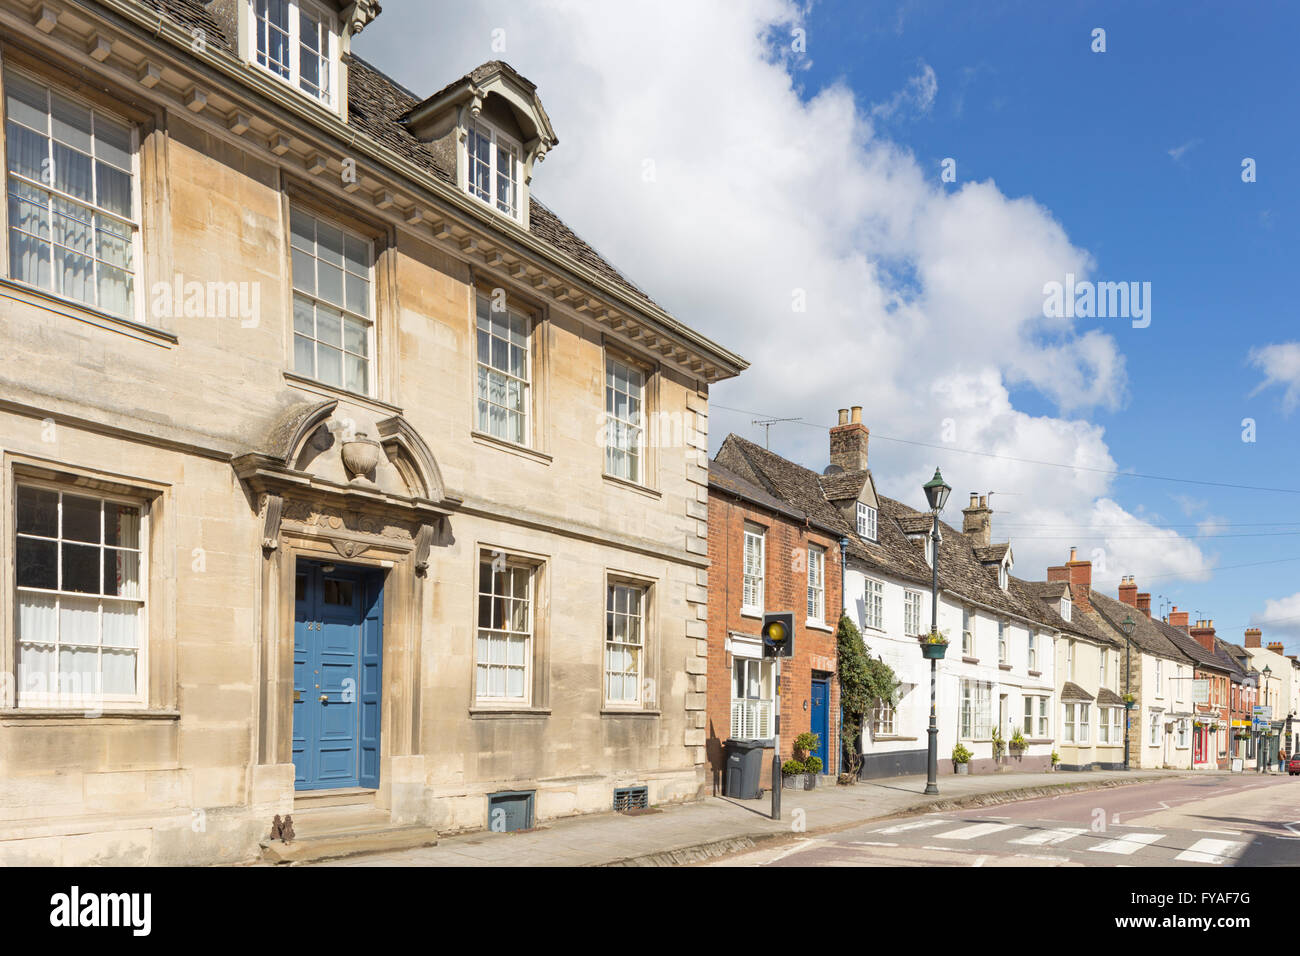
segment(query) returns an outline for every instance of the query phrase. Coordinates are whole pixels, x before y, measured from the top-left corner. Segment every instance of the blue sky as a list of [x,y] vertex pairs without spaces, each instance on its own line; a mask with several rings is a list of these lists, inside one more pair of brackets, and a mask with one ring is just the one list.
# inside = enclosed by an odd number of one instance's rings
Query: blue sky
[[[486,59],[504,58],[536,83],[561,141],[535,173],[533,192],[677,316],[752,361],[750,372],[713,389],[709,441],[714,450],[729,431],[763,440],[754,413],[803,419],[771,430],[772,449],[820,470],[836,407],[862,403],[872,434],[871,467],[883,492],[919,506],[919,486],[940,463],[959,503],[972,491],[994,491],[994,537],[1012,539],[1019,575],[1038,579],[1074,545],[1100,555],[1096,585],[1112,594],[1121,573],[1236,639],[1252,620],[1300,651],[1300,494],[1192,484],[1188,480],[1300,490],[1300,469],[1285,387],[1300,388],[1300,348],[1265,353],[1275,385],[1251,359],[1252,350],[1297,340],[1291,264],[1297,259],[1297,76],[1292,60],[1300,16],[1283,5],[854,2],[770,0],[719,3],[667,0],[651,18],[639,6],[562,0],[486,0],[446,7],[435,30],[422,4],[392,2],[356,42],[358,52],[423,96]],[[1041,287],[1070,271],[1091,279],[1151,283],[1151,325],[1137,330],[1124,319],[1044,320]],[[1110,476],[1110,470],[1180,478],[1180,483]],[[1256,160],[1257,182],[1241,182],[1242,158]],[[939,181],[944,158],[956,160],[957,182]],[[1082,472],[1025,463],[1024,459],[1084,465]],[[1255,419],[1257,441],[1242,442],[1243,418]],[[1091,52],[1096,27],[1106,30],[1106,52]],[[790,49],[802,29],[807,49]]]
[[[1296,10],[1281,4],[1228,9],[1216,4],[901,4],[889,5],[830,2],[815,5],[807,23],[810,66],[801,75],[808,96],[834,81],[846,82],[865,103],[879,101],[924,63],[940,78],[931,111],[890,124],[890,135],[936,171],[945,156],[957,159],[958,181],[992,179],[1009,196],[1030,196],[1050,210],[1076,244],[1093,254],[1098,279],[1151,281],[1152,324],[1141,330],[1115,320],[1092,320],[1115,337],[1128,365],[1128,397],[1120,408],[1091,410],[1089,419],[1104,426],[1110,450],[1123,471],[1300,490],[1295,417],[1283,414],[1279,388],[1254,393],[1263,375],[1247,361],[1250,348],[1296,337],[1295,284],[1300,193],[1292,176],[1300,154],[1300,127],[1278,119],[1292,114],[1299,92],[1292,45],[1300,25]],[[1223,566],[1295,556],[1295,562],[1218,572],[1208,583],[1187,584],[1172,576],[1138,583],[1215,622],[1232,641],[1267,598],[1292,594],[1300,581],[1300,496],[1131,479],[1115,483],[1114,498],[1136,513],[1153,512],[1162,524],[1192,524],[1212,516],[1229,525],[1209,533],[1270,536],[1206,538],[1203,545]],[[1012,390],[1018,407],[1050,414],[1050,403],[1030,387]],[[1242,158],[1256,159],[1257,182],[1242,183]],[[1092,30],[1106,30],[1106,52],[1092,52]],[[1244,417],[1257,422],[1256,442],[1242,442]]]

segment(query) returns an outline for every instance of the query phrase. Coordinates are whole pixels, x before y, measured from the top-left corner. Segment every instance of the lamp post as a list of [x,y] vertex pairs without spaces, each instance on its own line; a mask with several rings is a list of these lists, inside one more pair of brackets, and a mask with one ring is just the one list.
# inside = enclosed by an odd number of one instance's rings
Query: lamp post
[[[939,588],[938,580],[939,514],[943,509],[951,489],[944,481],[937,466],[934,476],[923,487],[932,515],[932,543],[931,552],[932,574],[932,606],[931,633],[938,634],[937,620]],[[928,731],[927,783],[924,793],[930,795],[939,794],[937,783],[937,738],[938,734],[936,704],[937,657],[931,653],[926,655],[930,661],[930,715]]]
[[1134,703],[1131,691],[1131,656],[1132,634],[1136,626],[1136,621],[1127,613],[1121,627],[1126,638],[1125,691],[1125,711],[1124,768],[1127,772],[1130,768],[1130,734],[1131,712]]
[[[1262,722],[1258,732],[1257,755],[1257,773],[1271,772],[1268,756],[1268,737]],[[1271,674],[1271,668],[1266,664],[1261,673],[1265,695],[1264,707],[1268,707],[1268,681]]]

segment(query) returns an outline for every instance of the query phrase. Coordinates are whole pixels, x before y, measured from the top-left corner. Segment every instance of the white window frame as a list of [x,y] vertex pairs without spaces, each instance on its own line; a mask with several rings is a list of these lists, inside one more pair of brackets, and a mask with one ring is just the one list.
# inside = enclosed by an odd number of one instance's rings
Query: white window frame
[[1039,703],[1038,712],[1038,736],[1042,739],[1049,739],[1051,735],[1049,719],[1049,698],[1041,695],[1038,699]]
[[811,544],[808,549],[808,576],[807,587],[808,623],[817,624],[825,624],[825,565],[826,549]]
[[870,577],[864,577],[863,627],[879,631],[884,631],[884,587],[882,582]]
[[[248,32],[248,61],[251,66],[295,90],[302,96],[335,112],[339,110],[339,52],[341,43],[338,19],[326,8],[308,0],[284,0],[288,13],[288,27],[287,36],[289,59],[287,66],[290,75],[286,76],[270,65],[270,44],[266,52],[267,64],[259,63],[257,0],[247,0],[245,21]],[[301,52],[301,26],[300,11],[325,23],[327,28],[329,49],[321,54],[327,65],[326,78],[328,97],[321,97],[302,87]]]
[[[741,613],[761,617],[765,607],[765,554],[766,530],[758,526],[746,525],[743,532],[742,561],[742,600]],[[751,564],[749,559],[751,545],[755,546],[756,562]],[[757,598],[757,603],[747,600],[746,591],[752,592]]]
[[1006,663],[1008,659],[1009,647],[1009,626],[1006,620],[999,618],[997,622],[998,626],[998,659],[999,663]]
[[[15,75],[46,90],[46,129],[37,133],[47,139],[49,151],[46,158],[53,164],[53,137],[51,94],[56,94],[115,124],[128,128],[130,143],[132,207],[129,218],[103,208],[93,201],[88,201],[56,189],[53,185],[10,171],[7,154],[4,168],[5,184],[4,223],[0,233],[0,274],[22,286],[111,317],[148,325],[149,315],[146,305],[146,295],[141,281],[143,270],[142,210],[139,126],[125,117],[104,108],[35,73],[5,65],[0,70],[0,110],[5,124],[16,121],[9,116],[6,77]],[[96,302],[90,303],[56,290],[53,231],[53,199],[66,201],[124,224],[131,232],[132,291],[130,313],[122,315],[107,311],[100,306],[96,271]],[[52,198],[46,208],[50,210],[51,284],[49,289],[14,276],[11,267],[10,182],[19,182]],[[92,154],[92,180],[99,191],[93,164],[100,160]],[[18,123],[26,129],[31,129],[24,123]],[[110,163],[116,170],[126,171]],[[3,139],[7,142],[7,127]]]
[[[461,150],[465,160],[463,167],[464,173],[463,187],[467,194],[499,215],[522,225],[523,220],[524,192],[523,174],[524,152],[520,142],[480,116],[469,123]],[[496,191],[501,173],[499,166],[499,152],[502,148],[513,152],[515,162],[514,175],[510,180],[513,190],[514,210],[502,209]],[[477,161],[471,149],[475,136],[487,139],[489,146],[488,176],[491,188],[487,197],[482,196],[474,184],[474,165]]]
[[1064,702],[1063,707],[1063,742],[1072,744],[1076,742],[1077,728],[1075,704],[1072,702]]
[[[646,585],[632,581],[612,579],[606,582],[606,604],[603,679],[605,703],[615,706],[635,706],[642,704],[647,634],[649,589]],[[614,651],[628,654],[635,662],[633,669],[611,670],[611,655]],[[611,683],[617,677],[625,692],[620,696],[611,695]],[[629,599],[626,605],[630,610],[619,610],[619,592],[626,592]],[[633,695],[626,697],[626,681],[630,675],[633,680]],[[630,598],[636,595],[636,612],[632,613]],[[620,620],[623,626],[620,639]],[[634,622],[636,634],[632,635]]]
[[1091,709],[1090,704],[1086,702],[1082,702],[1077,705],[1079,715],[1078,724],[1080,732],[1079,743],[1084,744],[1090,743]]
[[1112,707],[1110,715],[1111,723],[1111,731],[1112,743],[1118,744],[1124,742],[1125,726],[1124,716],[1126,709],[1122,707]]
[[1163,659],[1159,658],[1155,658],[1155,696],[1159,699],[1164,699],[1165,694],[1164,681],[1164,674]]
[[994,727],[992,713],[992,683],[964,678],[960,683],[959,718],[960,738],[971,740],[982,740],[990,738]]
[[1061,600],[1061,616],[1064,621],[1071,622],[1072,606],[1069,594],[1064,594]]
[[874,542],[878,540],[878,510],[864,502],[858,501],[856,509],[856,518],[857,532],[859,536]]
[[[375,247],[373,240],[356,231],[300,205],[291,204],[289,233],[287,239],[290,250],[290,276],[291,296],[295,301],[299,296],[312,303],[313,327],[310,337],[298,330],[296,303],[291,303],[290,367],[294,374],[342,391],[372,397],[376,394],[377,386],[376,330]],[[338,383],[326,382],[320,375],[318,324],[318,310],[323,307],[340,314],[340,337],[337,349],[340,353],[340,379]],[[349,238],[362,244],[366,250],[367,262],[366,275],[360,276],[348,268],[346,253],[341,264],[330,263],[320,255],[320,225],[342,232],[344,251]],[[320,296],[319,284],[320,262],[336,268],[342,273],[343,303],[336,303]],[[297,287],[294,281],[294,252],[309,256],[316,267],[312,279],[313,289],[310,293]],[[349,275],[364,279],[367,284],[366,315],[348,308],[346,285]],[[346,361],[349,355],[366,358],[366,389],[358,391],[348,386]],[[294,245],[293,219],[296,215],[313,221],[313,250],[309,252]],[[366,326],[366,356],[347,349],[346,324],[348,320],[363,322]],[[300,337],[312,343],[313,362],[311,372],[298,369],[297,341]],[[334,349],[333,343],[323,343]]]
[[1075,675],[1075,659],[1076,643],[1074,639],[1068,639],[1066,645],[1067,656],[1066,663],[1066,679],[1073,682]]
[[1037,671],[1037,644],[1038,632],[1032,629],[1028,630],[1027,649],[1027,669],[1031,671]]
[[[479,292],[475,298],[475,340],[474,429],[480,434],[521,447],[530,447],[533,431],[532,396],[534,359],[533,352],[534,317],[527,312],[507,306],[504,311],[493,309],[494,299]],[[519,413],[523,425],[520,438],[511,437],[509,427],[506,435],[498,435],[492,429],[492,408],[504,409],[506,423],[514,410],[508,405],[502,405],[491,400],[491,379],[493,375],[503,376],[507,388],[512,382],[518,384],[521,396]],[[491,362],[492,343],[493,339],[506,343],[507,368],[500,368]],[[515,374],[510,367],[509,356],[512,347],[523,351],[523,376]],[[501,314],[505,316],[506,338],[502,339],[493,324]],[[516,318],[522,322],[521,342],[514,341],[515,331],[513,323]],[[486,302],[488,329],[482,329],[479,324],[485,320],[479,310]],[[489,382],[485,398],[481,392],[479,383],[485,373]],[[488,354],[484,357],[482,335],[487,335]]]
[[[508,615],[503,615],[502,628],[485,627],[481,618],[481,600],[475,600],[475,700],[481,704],[504,704],[530,706],[532,701],[533,657],[536,636],[535,611],[537,600],[537,565],[505,554],[505,569],[526,571],[526,592],[524,597],[527,620],[524,630],[516,630],[503,626],[508,623]],[[509,665],[509,646],[512,641],[523,645],[522,685],[523,693],[519,697],[508,694],[509,678],[504,681],[507,692],[504,696],[490,694],[490,677],[488,694],[479,693],[479,676],[481,669],[486,668],[490,674],[491,668],[518,669],[518,665]],[[479,565],[475,575],[477,598],[519,600],[512,590],[508,595],[495,593],[496,573],[492,573],[491,592],[483,592],[481,588],[482,565],[492,565],[497,552],[482,548],[479,555]],[[506,645],[505,663],[492,661],[491,646],[493,635]],[[482,659],[482,640],[486,630],[489,643],[487,660]]]
[[962,630],[962,655],[968,657],[975,657],[975,629],[976,615],[969,608],[963,607],[962,612],[963,617]]
[[922,592],[908,589],[904,594],[904,635],[908,637],[916,637],[922,635]]
[[1009,583],[1009,570],[1005,562],[999,565],[998,576],[998,583],[1001,590],[1006,591]]
[[[58,482],[21,477],[14,483],[18,487],[31,487],[59,493],[57,538],[18,532],[17,500],[15,492],[13,518],[15,558],[15,573],[11,587],[15,604],[15,628],[13,639],[16,684],[14,705],[19,708],[84,709],[108,706],[125,709],[142,709],[147,706],[149,678],[149,599],[151,524],[149,504],[142,498],[107,493]],[[136,693],[132,695],[106,694],[102,692],[102,663],[99,670],[101,687],[88,694],[72,694],[24,691],[20,668],[22,635],[17,626],[19,593],[48,595],[61,605],[62,599],[85,600],[95,599],[97,603],[96,634],[100,660],[103,652],[103,605],[105,600],[136,604],[139,608],[136,624]],[[107,595],[99,594],[22,586],[17,583],[17,541],[19,537],[37,540],[56,541],[57,560],[62,564],[62,543],[90,544],[63,538],[63,499],[64,495],[100,500],[101,528],[100,537],[101,575],[105,573],[104,554],[107,549],[117,547],[104,545],[103,525],[103,502],[110,502],[139,509],[138,553],[139,557],[138,580],[140,598],[126,598]],[[56,637],[53,675],[58,678],[60,651],[64,643]],[[62,614],[56,610],[61,633]]]
[[[644,431],[647,374],[637,365],[607,353],[605,367],[605,474],[637,484],[645,484],[645,454]],[[619,395],[626,399],[627,417],[620,417],[617,413]],[[632,403],[636,402],[636,411],[632,411]]]
[[1027,737],[1031,737],[1035,736],[1034,732],[1035,724],[1035,715],[1036,702],[1039,698],[1028,695],[1023,696],[1023,712],[1021,727],[1023,734]]
[[896,735],[897,716],[897,708],[887,705],[884,701],[877,699],[871,715],[873,737],[883,737]]
[[1159,737],[1160,728],[1163,722],[1163,711],[1159,710],[1149,710],[1148,713],[1149,726],[1148,731],[1148,746],[1158,746],[1160,742]]
[[[743,739],[768,739],[774,737],[775,678],[773,661],[759,657],[749,657],[735,656],[733,661],[730,679],[731,713],[731,737]],[[742,670],[744,675],[745,694],[738,697],[736,693],[738,674]],[[757,678],[758,695],[750,695],[749,688],[755,685],[755,674]],[[767,695],[764,696],[764,672],[766,672]],[[754,733],[745,733],[752,721]]]
[[1107,680],[1108,648],[1101,647],[1099,657],[1099,687],[1107,687]]

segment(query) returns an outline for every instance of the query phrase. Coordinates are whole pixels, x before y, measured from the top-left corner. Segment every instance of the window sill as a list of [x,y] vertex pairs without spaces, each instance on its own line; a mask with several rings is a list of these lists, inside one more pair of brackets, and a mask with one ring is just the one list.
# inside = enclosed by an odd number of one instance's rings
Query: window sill
[[742,608],[740,612],[740,616],[757,620],[762,620],[764,613],[761,609]]
[[163,347],[169,348],[178,344],[178,336],[174,333],[148,326],[132,320],[120,318],[73,301],[6,278],[0,278],[0,294],[39,308],[45,308],[68,317]]
[[1005,663],[999,663],[998,668],[1003,671],[1009,671],[1013,670],[1012,665]]
[[179,720],[181,712],[174,710],[156,710],[121,708],[106,708],[91,716],[85,708],[74,709],[42,707],[0,708],[0,721],[23,720],[40,720],[71,721],[94,720],[107,718],[116,719],[145,720]]
[[662,492],[642,484],[607,473],[603,473],[603,479],[607,482],[616,486],[657,500],[662,498]]
[[899,741],[915,741],[921,739],[915,736],[895,735],[878,735],[872,734],[873,741],[882,741],[886,742]]
[[1045,744],[1050,744],[1054,742],[1054,738],[1046,737],[1048,738],[1027,738],[1026,743],[1030,745]]
[[657,718],[661,716],[661,710],[648,710],[628,709],[606,706],[599,713],[603,717]]
[[823,622],[811,620],[807,620],[804,625],[808,628],[828,633],[834,633],[834,628]]
[[551,716],[551,709],[547,708],[518,705],[503,705],[499,706],[485,705],[477,705],[470,708],[469,713],[471,719],[545,718]]
[[540,463],[549,465],[553,460],[553,456],[525,446],[497,438],[489,434],[476,430],[471,430],[471,437],[475,442],[486,446],[511,453]]
[[367,407],[387,415],[398,415],[404,411],[399,407],[365,395],[334,386],[329,385],[284,369],[282,374],[286,382],[291,386],[325,397],[339,399]]
[[979,660],[980,659],[963,655],[961,659],[963,663],[972,664],[979,664]]

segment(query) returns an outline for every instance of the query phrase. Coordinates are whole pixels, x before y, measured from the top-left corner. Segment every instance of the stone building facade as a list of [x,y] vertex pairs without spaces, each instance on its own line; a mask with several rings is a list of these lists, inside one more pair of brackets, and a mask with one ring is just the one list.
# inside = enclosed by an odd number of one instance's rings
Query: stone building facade
[[351,39],[379,10],[375,3],[290,2],[292,16],[272,23],[248,0],[111,0],[33,5],[2,0],[0,21],[9,211],[0,279],[0,510],[4,620],[0,657],[0,858],[4,863],[206,863],[254,859],[276,814],[309,819],[312,800],[361,807],[382,826],[439,830],[517,825],[611,807],[616,788],[644,788],[649,803],[695,799],[706,786],[708,387],[746,364],[667,314],[529,194],[534,167],[558,141],[533,86],[504,63],[489,63],[422,101],[349,52]]

